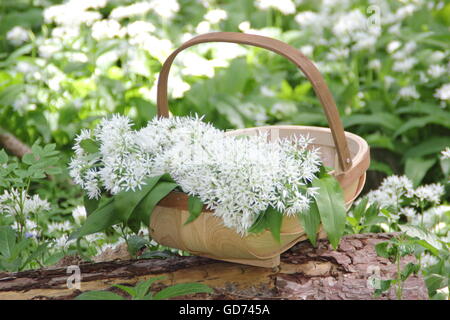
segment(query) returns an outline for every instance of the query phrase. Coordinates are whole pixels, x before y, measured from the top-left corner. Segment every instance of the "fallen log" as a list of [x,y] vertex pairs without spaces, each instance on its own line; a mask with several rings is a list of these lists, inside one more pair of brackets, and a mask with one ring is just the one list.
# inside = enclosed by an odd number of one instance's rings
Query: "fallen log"
[[31,148],[19,139],[13,135],[5,131],[0,128],[0,147],[4,148],[11,154],[18,157],[18,158],[22,158],[26,153],[30,153],[32,152]]
[[[314,249],[308,241],[299,243],[281,256],[281,266],[272,269],[222,262],[200,257],[173,257],[165,259],[145,259],[78,264],[81,280],[79,289],[70,285],[75,267],[62,267],[33,270],[15,273],[0,273],[0,299],[72,299],[85,290],[111,290],[117,292],[115,288],[111,288],[113,284],[134,285],[138,282],[156,276],[166,276],[165,280],[157,281],[152,290],[157,291],[166,286],[178,283],[201,282],[215,289],[213,294],[197,294],[183,299],[228,299],[232,300],[243,299],[375,299],[373,294],[374,290],[368,283],[368,279],[375,274],[383,279],[395,277],[396,267],[386,259],[377,256],[374,250],[374,245],[379,242],[388,240],[393,234],[363,234],[347,236],[342,239],[338,250],[332,250],[328,242],[324,240],[319,241],[318,246]],[[414,275],[407,280],[404,287],[403,299],[428,299],[427,291],[422,277]],[[382,295],[377,299],[395,299],[395,294],[393,290]],[[414,261],[414,257],[410,256],[403,259],[402,264]]]

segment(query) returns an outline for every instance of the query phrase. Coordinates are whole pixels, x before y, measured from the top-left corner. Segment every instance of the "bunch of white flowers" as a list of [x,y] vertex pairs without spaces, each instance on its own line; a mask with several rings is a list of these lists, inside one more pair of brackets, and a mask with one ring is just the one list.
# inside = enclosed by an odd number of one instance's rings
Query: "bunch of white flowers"
[[[197,197],[222,220],[227,227],[233,228],[241,234],[245,234],[256,218],[270,206],[287,215],[292,215],[309,209],[310,200],[317,194],[317,189],[308,186],[320,169],[321,163],[317,150],[309,147],[312,138],[301,136],[269,143],[265,134],[250,136],[232,136],[203,122],[197,117],[179,117],[155,119],[140,130],[131,130],[132,122],[126,117],[115,115],[110,119],[104,119],[93,132],[85,130],[78,136],[74,147],[75,155],[70,164],[70,173],[76,183],[86,190],[90,198],[99,198],[102,188],[114,195],[123,190],[134,190],[144,185],[147,178],[168,174],[174,179],[184,193]],[[90,153],[82,148],[85,140],[93,140],[98,146],[98,152]]]
[[17,215],[21,215],[27,217],[31,214],[36,214],[40,212],[50,210],[50,205],[47,200],[43,200],[37,195],[29,196],[25,190],[20,191],[14,188],[10,190],[5,190],[3,194],[0,197],[0,212],[13,216]]
[[376,203],[382,208],[392,208],[396,209],[397,213],[403,214],[408,217],[415,216],[416,212],[412,207],[402,207],[406,202],[413,206],[420,208],[426,203],[431,205],[435,205],[439,204],[445,192],[444,185],[437,183],[420,186],[416,188],[413,188],[413,183],[407,176],[399,176],[393,175],[384,179],[380,187],[376,190],[370,192],[366,195],[370,203]]

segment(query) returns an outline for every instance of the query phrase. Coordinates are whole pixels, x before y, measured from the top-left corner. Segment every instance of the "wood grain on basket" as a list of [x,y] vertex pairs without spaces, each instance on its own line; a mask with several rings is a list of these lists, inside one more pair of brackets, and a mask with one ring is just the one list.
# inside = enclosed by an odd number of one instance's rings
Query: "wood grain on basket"
[[[251,45],[267,49],[285,57],[299,67],[310,82],[324,109],[330,128],[306,126],[269,126],[228,131],[226,135],[251,135],[268,133],[268,138],[273,141],[279,138],[288,138],[294,135],[308,135],[314,138],[313,146],[320,148],[321,158],[325,166],[335,168],[332,172],[343,189],[346,204],[348,208],[362,190],[370,160],[368,143],[359,136],[344,131],[333,97],[320,73],[311,61],[293,47],[281,41],[261,36],[228,32],[217,32],[198,36],[188,41],[170,55],[164,63],[159,76],[157,92],[157,100],[158,116],[169,117],[167,93],[168,74],[172,63],[179,52],[194,45],[207,42],[228,42]],[[189,215],[187,204],[189,198],[186,194],[174,191],[161,201],[153,211],[150,223],[150,235],[158,242],[164,245],[185,250],[197,255],[228,261],[266,267],[278,266],[281,254],[298,242],[307,239],[306,234],[296,217],[284,217],[281,232],[281,243],[277,243],[268,230],[258,234],[252,234],[242,237],[233,230],[225,227],[221,220],[205,209],[195,221],[184,225]],[[324,236],[322,231],[319,236]]]

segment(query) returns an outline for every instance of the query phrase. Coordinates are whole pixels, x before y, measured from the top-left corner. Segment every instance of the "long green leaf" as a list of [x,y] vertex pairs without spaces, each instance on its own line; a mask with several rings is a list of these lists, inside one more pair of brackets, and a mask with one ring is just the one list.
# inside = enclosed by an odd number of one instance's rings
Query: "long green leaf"
[[111,198],[101,206],[95,210],[92,214],[88,216],[85,222],[81,228],[77,231],[70,235],[69,240],[83,237],[83,236],[102,231],[120,221],[115,213],[114,198]]
[[145,185],[139,190],[133,191],[133,190],[121,192],[113,197],[115,198],[114,203],[117,214],[120,217],[121,221],[127,222],[131,217],[133,219],[132,214],[137,216],[138,214],[136,210],[144,199],[152,190],[159,180],[161,178],[158,176],[147,180]]
[[198,197],[190,196],[189,195],[188,204],[188,209],[190,214],[188,218],[184,224],[185,225],[192,222],[197,219],[200,215],[202,211],[203,207],[203,203]]
[[153,300],[159,300],[177,297],[190,294],[201,293],[211,293],[214,291],[209,287],[200,283],[184,283],[180,284],[177,284],[166,288],[160,291],[153,296]]
[[437,159],[430,159],[426,160],[422,158],[407,158],[405,164],[405,172],[406,176],[412,180],[414,186],[418,186],[428,171],[435,163]]
[[318,207],[315,200],[311,203],[309,211],[299,212],[297,215],[303,228],[304,228],[308,238],[314,246],[316,245],[317,235],[318,230],[320,225],[320,215]]
[[267,225],[273,236],[275,240],[279,243],[281,242],[280,234],[283,216],[283,214],[274,208],[272,207],[268,207],[266,217]]
[[125,300],[123,297],[112,292],[106,291],[89,291],[81,294],[74,299],[77,300]]
[[343,234],[345,229],[346,215],[346,211],[344,205],[344,201],[343,192],[339,184],[335,178],[327,174],[319,179],[314,179],[312,182],[313,187],[318,187],[319,191],[316,197],[316,201],[319,212],[324,229],[332,246],[336,249]]
[[16,234],[14,230],[9,226],[0,226],[0,253],[3,257],[8,258],[13,254],[14,248],[16,244],[15,242],[16,240]]
[[140,220],[144,225],[148,225],[150,221],[151,214],[154,208],[160,200],[166,196],[174,189],[178,186],[176,183],[160,181],[146,196],[136,209],[136,218]]

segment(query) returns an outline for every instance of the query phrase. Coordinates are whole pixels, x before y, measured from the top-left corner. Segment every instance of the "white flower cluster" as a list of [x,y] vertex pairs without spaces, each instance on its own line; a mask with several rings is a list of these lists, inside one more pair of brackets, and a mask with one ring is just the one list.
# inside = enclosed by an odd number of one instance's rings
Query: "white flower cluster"
[[[390,207],[399,209],[404,199],[409,199],[412,203],[414,205],[420,206],[420,202],[427,202],[431,204],[439,204],[445,192],[443,185],[437,183],[420,186],[415,189],[413,188],[413,184],[411,180],[405,176],[399,176],[393,175],[384,179],[379,189],[372,191],[367,194],[370,203],[377,203],[382,208],[386,208]],[[412,216],[416,213],[412,212],[409,207],[401,208],[400,212],[408,216]]]
[[2,212],[13,216],[16,215],[22,215],[26,217],[32,214],[36,214],[40,212],[50,210],[50,205],[47,200],[43,200],[37,195],[31,196],[27,194],[25,190],[20,191],[14,188],[10,190],[5,190],[3,194],[0,197],[0,212]]
[[441,152],[443,160],[444,159],[450,159],[450,147],[448,147]]
[[[90,198],[99,198],[102,188],[114,194],[123,190],[134,190],[143,186],[146,178],[168,173],[185,193],[199,197],[205,205],[224,221],[224,224],[242,234],[253,224],[259,214],[271,206],[287,215],[291,215],[308,209],[311,198],[315,196],[317,189],[308,186],[320,169],[321,162],[317,150],[309,148],[311,138],[300,136],[268,143],[266,134],[254,136],[230,136],[195,117],[177,117],[156,119],[140,130],[132,130],[130,119],[115,114],[111,119],[104,119],[93,132],[85,130],[76,138],[75,155],[70,164],[70,173],[76,183],[86,190]],[[82,140],[93,139],[99,146],[99,152],[92,154],[86,152],[82,147]]]

